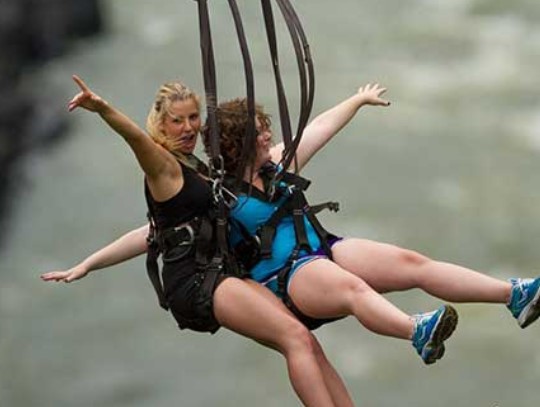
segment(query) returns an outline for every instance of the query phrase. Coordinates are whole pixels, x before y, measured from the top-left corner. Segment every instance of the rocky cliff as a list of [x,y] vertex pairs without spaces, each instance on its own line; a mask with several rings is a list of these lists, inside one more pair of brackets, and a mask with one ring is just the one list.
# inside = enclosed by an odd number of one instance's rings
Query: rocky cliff
[[[65,121],[59,114],[57,106],[49,106],[45,103],[37,103],[40,88],[26,86],[45,64],[53,58],[60,58],[68,52],[73,41],[79,38],[99,34],[103,29],[103,18],[99,0],[0,0],[0,186],[0,226],[5,227],[19,182],[15,181],[25,154],[34,149],[49,145],[66,135],[67,125]],[[3,234],[0,237],[0,245]]]

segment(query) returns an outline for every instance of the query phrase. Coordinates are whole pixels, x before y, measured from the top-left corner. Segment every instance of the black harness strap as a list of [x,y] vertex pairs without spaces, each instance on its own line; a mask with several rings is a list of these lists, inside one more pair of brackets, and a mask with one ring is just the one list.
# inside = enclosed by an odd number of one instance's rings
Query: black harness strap
[[315,215],[325,209],[327,209],[333,212],[338,212],[340,208],[338,202],[333,201],[330,201],[310,206],[310,212],[314,215]]
[[[283,175],[278,192],[271,197],[255,188],[251,191],[253,197],[266,202],[276,202],[283,197],[284,192],[288,194],[288,198],[276,209],[270,217],[256,232],[253,237],[241,222],[234,222],[235,227],[239,230],[246,242],[241,251],[251,259],[256,255],[257,261],[250,260],[250,264],[254,264],[262,259],[269,259],[272,255],[272,247],[277,228],[284,217],[292,215],[295,232],[296,245],[293,253],[290,257],[291,262],[295,260],[302,250],[312,252],[305,229],[304,216],[309,220],[321,241],[321,245],[327,256],[331,259],[331,251],[327,241],[330,235],[319,222],[315,215],[324,209],[328,209],[337,212],[339,208],[339,203],[330,201],[310,207],[303,192],[311,185],[309,180],[296,174],[287,173]],[[264,181],[275,178],[276,165],[266,165],[260,173]],[[250,192],[248,183],[243,183],[241,191],[247,194]],[[258,253],[253,254],[254,247]]]
[[216,77],[214,56],[208,8],[207,0],[195,0],[198,4],[199,25],[200,33],[200,43],[203,72],[203,77],[206,97],[207,117],[210,135],[210,149],[209,153],[211,162],[211,166],[210,170],[214,171],[220,164],[215,162],[219,156],[219,137],[216,110],[217,108],[217,94]]
[[216,252],[214,257],[209,265],[210,267],[220,269],[223,263],[223,257],[228,255],[228,250],[226,208],[222,188],[224,174],[223,159],[220,154],[219,139],[219,130],[217,118],[217,93],[215,63],[207,0],[196,0],[198,3],[200,34],[200,42],[203,72],[203,78],[206,96],[207,114],[207,121],[209,129],[209,135],[210,174],[214,181],[213,190],[214,199],[216,204]]
[[256,112],[255,103],[255,92],[253,68],[241,17],[237,5],[236,0],[229,0],[229,4],[237,33],[239,43],[243,61],[246,83],[247,105],[247,111],[248,115],[246,132],[239,166],[237,171],[236,178],[237,187],[243,178],[247,166],[252,167],[252,153],[255,149],[257,133],[255,119]]
[[[285,148],[280,162],[284,169],[288,169],[292,161],[296,156],[296,151],[301,139],[302,134],[310,116],[314,97],[314,69],[308,43],[300,21],[289,0],[277,0],[281,12],[288,27],[295,51],[299,71],[301,95],[300,114],[296,136],[293,141],[287,101],[280,73],[274,20],[270,0],[261,0],[262,4],[268,41],[270,50],[276,85],[282,133]],[[295,162],[295,173],[298,168]]]
[[291,213],[291,209],[289,205],[289,201],[280,206],[273,214],[267,222],[259,229],[258,234],[260,241],[260,254],[262,259],[269,259],[272,254],[272,246],[276,231],[277,226],[284,217]]
[[[285,147],[282,158],[283,167],[287,169],[296,155],[296,150],[301,139],[302,134],[310,116],[313,103],[315,82],[313,65],[308,42],[299,19],[289,0],[276,0],[288,28],[295,51],[299,71],[301,96],[300,113],[296,135],[293,140],[288,104],[279,66],[278,50],[275,25],[272,8],[271,0],[261,0],[266,30],[276,85],[282,134]],[[219,159],[219,136],[216,113],[217,103],[217,92],[214,55],[211,34],[208,7],[208,0],[194,0],[198,2],[201,49],[210,139],[210,151],[211,169],[216,170],[222,164]],[[242,179],[256,140],[255,121],[255,101],[253,71],[244,31],[236,0],[228,0],[238,37],[243,59],[245,72],[248,107],[248,124],[246,132],[246,138],[241,157],[241,164],[236,175],[237,180]]]
[[280,70],[275,25],[272,8],[270,0],[261,0],[267,36],[276,86],[281,128],[283,140],[286,147],[292,143],[292,133],[288,105]]
[[201,160],[193,154],[184,154],[185,157],[189,165],[202,175],[209,176],[209,169],[207,165]]
[[147,250],[146,265],[147,273],[158,298],[159,304],[163,309],[168,310],[169,308],[164,292],[159,270],[158,261],[160,250],[157,238],[157,233],[154,221],[153,210],[149,205],[148,219],[149,223],[149,233],[147,237]]
[[303,193],[300,191],[294,191],[291,198],[292,206],[292,215],[294,226],[296,241],[295,253],[296,253],[295,257],[297,257],[302,249],[310,253],[313,251],[308,239],[307,236],[304,220],[304,207],[305,199]]
[[315,87],[313,63],[307,39],[299,19],[289,0],[277,0],[279,6],[284,17],[292,39],[296,56],[300,79],[301,101],[297,132],[292,144],[287,148],[282,162],[283,168],[288,169],[291,162],[295,154],[303,132],[308,122],[311,112],[313,104]]

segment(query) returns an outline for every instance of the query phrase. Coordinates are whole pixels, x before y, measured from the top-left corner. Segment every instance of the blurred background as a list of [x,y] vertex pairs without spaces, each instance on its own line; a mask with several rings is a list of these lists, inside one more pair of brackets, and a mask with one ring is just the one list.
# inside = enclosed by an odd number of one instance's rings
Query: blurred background
[[[279,406],[299,404],[289,385],[282,357],[223,329],[213,336],[178,331],[173,320],[158,307],[141,258],[109,270],[97,272],[69,286],[41,282],[41,272],[69,268],[96,249],[146,221],[141,172],[126,144],[94,115],[81,111],[68,114],[64,106],[77,90],[70,76],[76,72],[98,93],[143,125],[156,89],[164,81],[181,79],[203,93],[195,1],[145,0],[0,0],[0,158],[2,187],[0,203],[2,225],[0,263],[0,405],[8,407],[134,406]],[[347,97],[367,82],[378,81],[389,88],[390,108],[366,108],[308,167],[305,175],[316,181],[309,191],[311,201],[339,200],[342,208],[338,215],[323,215],[325,225],[337,233],[395,243],[440,259],[465,265],[499,278],[538,275],[540,226],[540,5],[537,0],[371,1],[343,0],[336,2],[296,0],[295,5],[311,43],[317,81],[314,115]],[[448,343],[446,357],[436,365],[425,367],[408,342],[374,336],[350,318],[321,328],[316,333],[359,406],[527,406],[539,400],[540,358],[537,351],[540,323],[522,331],[502,305],[456,305],[461,316],[459,329]],[[210,1],[220,99],[244,93],[243,70],[232,22],[226,1]],[[257,76],[257,99],[278,117],[259,2],[240,0]],[[292,47],[278,17],[282,67],[294,116],[299,97]],[[418,291],[388,295],[392,301],[409,313],[435,308],[440,301]]]

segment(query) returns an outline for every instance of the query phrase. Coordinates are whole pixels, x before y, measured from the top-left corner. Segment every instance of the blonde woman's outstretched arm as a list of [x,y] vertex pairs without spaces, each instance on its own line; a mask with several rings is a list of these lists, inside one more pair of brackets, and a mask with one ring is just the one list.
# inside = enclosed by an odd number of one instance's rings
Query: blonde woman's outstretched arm
[[81,279],[87,275],[92,271],[109,267],[126,261],[147,252],[147,245],[146,240],[149,230],[149,225],[144,225],[125,234],[108,245],[96,251],[81,262],[68,270],[62,271],[53,271],[44,273],[40,276],[42,280],[47,281],[64,282],[68,283],[75,280]]
[[91,90],[85,82],[74,74],[73,79],[81,91],[72,98],[68,105],[68,109],[70,112],[78,108],[82,108],[88,111],[98,113],[103,120],[117,133],[126,141],[134,153],[142,169],[151,183],[157,183],[166,182],[172,178],[178,181],[182,179],[182,174],[174,157],[162,147],[157,144],[135,123],[128,117]]

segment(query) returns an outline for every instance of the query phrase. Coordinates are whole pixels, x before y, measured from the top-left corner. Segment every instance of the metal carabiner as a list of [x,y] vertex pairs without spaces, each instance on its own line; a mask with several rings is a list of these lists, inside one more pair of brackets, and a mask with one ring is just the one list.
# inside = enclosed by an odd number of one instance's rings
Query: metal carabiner
[[212,188],[212,192],[214,200],[216,203],[221,201],[224,200],[223,192],[223,188],[221,180],[222,179],[216,178],[213,181]]
[[[224,202],[228,209],[235,207],[238,201],[238,197],[231,191],[227,188],[222,185],[221,189],[222,193],[223,198],[224,196]],[[228,199],[225,199],[226,194]],[[223,193],[224,191],[225,193],[224,195]]]

